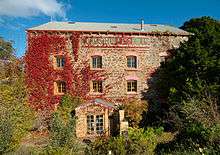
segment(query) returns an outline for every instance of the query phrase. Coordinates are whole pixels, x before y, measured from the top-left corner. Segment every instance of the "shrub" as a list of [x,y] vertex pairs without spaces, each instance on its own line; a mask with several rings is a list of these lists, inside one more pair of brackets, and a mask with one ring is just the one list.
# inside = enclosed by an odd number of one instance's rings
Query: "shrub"
[[1,118],[0,123],[0,154],[4,154],[3,153],[8,151],[13,140],[12,141],[13,137],[12,136],[13,130],[11,122],[8,120],[2,120]]
[[154,154],[154,150],[156,147],[158,143],[158,137],[162,132],[163,129],[158,129],[162,131],[158,132],[156,129],[150,128],[147,129],[147,130],[135,128],[129,128],[128,135],[122,135],[117,137],[113,137],[109,139],[106,138],[102,138],[98,139],[92,143],[91,143],[87,152],[90,152],[90,154],[108,154],[109,151],[116,155],[130,155],[141,154],[139,155],[146,154]]
[[134,127],[138,127],[139,124],[142,119],[142,114],[147,111],[148,103],[146,101],[142,100],[131,100],[124,104],[125,114],[126,118],[128,119],[129,125],[129,126]]

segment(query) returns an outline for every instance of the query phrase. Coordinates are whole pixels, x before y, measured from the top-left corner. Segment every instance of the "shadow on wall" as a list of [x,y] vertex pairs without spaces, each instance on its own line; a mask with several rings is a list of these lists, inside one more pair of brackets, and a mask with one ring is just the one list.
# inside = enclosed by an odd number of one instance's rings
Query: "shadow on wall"
[[172,126],[167,120],[167,112],[169,108],[167,103],[168,101],[167,94],[164,94],[167,92],[164,92],[162,88],[168,85],[163,81],[167,81],[166,78],[165,73],[164,73],[162,68],[160,67],[156,69],[147,80],[148,88],[149,89],[145,89],[142,93],[142,98],[143,100],[147,100],[149,104],[148,111],[144,113],[143,114],[143,118],[140,124],[141,127],[152,126],[163,126],[165,130],[170,130]]

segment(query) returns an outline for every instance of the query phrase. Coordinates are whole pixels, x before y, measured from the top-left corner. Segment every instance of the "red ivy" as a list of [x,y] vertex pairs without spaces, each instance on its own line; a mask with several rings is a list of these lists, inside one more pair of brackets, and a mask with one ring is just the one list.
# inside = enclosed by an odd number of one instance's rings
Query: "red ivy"
[[[36,35],[28,33],[28,49],[25,58],[25,62],[26,82],[29,94],[29,102],[32,107],[39,110],[52,109],[60,102],[61,96],[54,95],[54,82],[58,80],[62,80],[66,82],[67,92],[74,96],[78,96],[84,99],[88,99],[92,98],[88,95],[89,91],[89,81],[92,80],[104,79],[106,74],[102,71],[103,72],[90,70],[90,66],[86,59],[83,63],[80,63],[84,66],[77,67],[76,63],[78,59],[79,43],[79,33],[73,33],[72,38],[72,44],[73,48],[74,60],[71,55],[67,50],[67,38],[64,36],[45,33]],[[65,65],[63,69],[54,69],[53,62],[53,56],[60,55],[64,56],[65,60]],[[106,95],[104,93],[99,97]]]

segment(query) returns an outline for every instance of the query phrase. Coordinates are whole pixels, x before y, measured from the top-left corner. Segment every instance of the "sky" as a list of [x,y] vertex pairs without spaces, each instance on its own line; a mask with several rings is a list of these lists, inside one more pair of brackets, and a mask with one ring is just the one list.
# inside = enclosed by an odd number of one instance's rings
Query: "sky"
[[220,20],[220,0],[184,0],[180,1],[176,0],[0,0],[0,36],[7,40],[13,41],[13,45],[15,49],[15,53],[18,57],[22,57],[24,55],[26,48],[26,29],[40,25],[52,21],[62,21],[85,22],[102,22],[125,23],[140,23],[140,19],[144,19],[145,23],[154,24],[165,24],[180,27],[184,22],[189,20],[192,18],[197,18],[203,16],[210,16],[217,20]]

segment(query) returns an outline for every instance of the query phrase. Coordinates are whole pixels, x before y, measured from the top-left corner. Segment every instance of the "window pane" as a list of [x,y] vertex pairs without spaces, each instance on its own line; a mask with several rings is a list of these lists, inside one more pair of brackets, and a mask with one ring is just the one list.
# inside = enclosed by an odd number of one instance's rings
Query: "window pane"
[[57,68],[58,67],[60,67],[60,61],[59,57],[56,57]]
[[64,67],[65,63],[65,58],[61,56],[57,56],[56,59],[56,66],[59,67]]
[[127,67],[132,68],[136,68],[137,66],[137,60],[136,56],[131,56],[127,57]]
[[65,60],[66,59],[62,58],[61,66],[64,67],[65,61]]
[[103,133],[103,128],[104,130],[103,125],[103,121],[104,123],[103,119],[103,115],[97,115],[96,118],[96,133],[100,134]]
[[137,92],[137,81],[128,81],[127,84],[127,91],[130,92]]
[[94,116],[92,115],[88,115],[87,118],[87,132],[88,134],[92,134],[94,131]]
[[92,57],[92,62],[93,68],[102,68],[102,57],[100,56],[94,56],[96,57]]
[[93,81],[93,92],[97,92],[102,93],[102,81]]
[[66,83],[62,81],[58,81],[60,82],[57,82],[58,93],[65,93],[66,91]]

